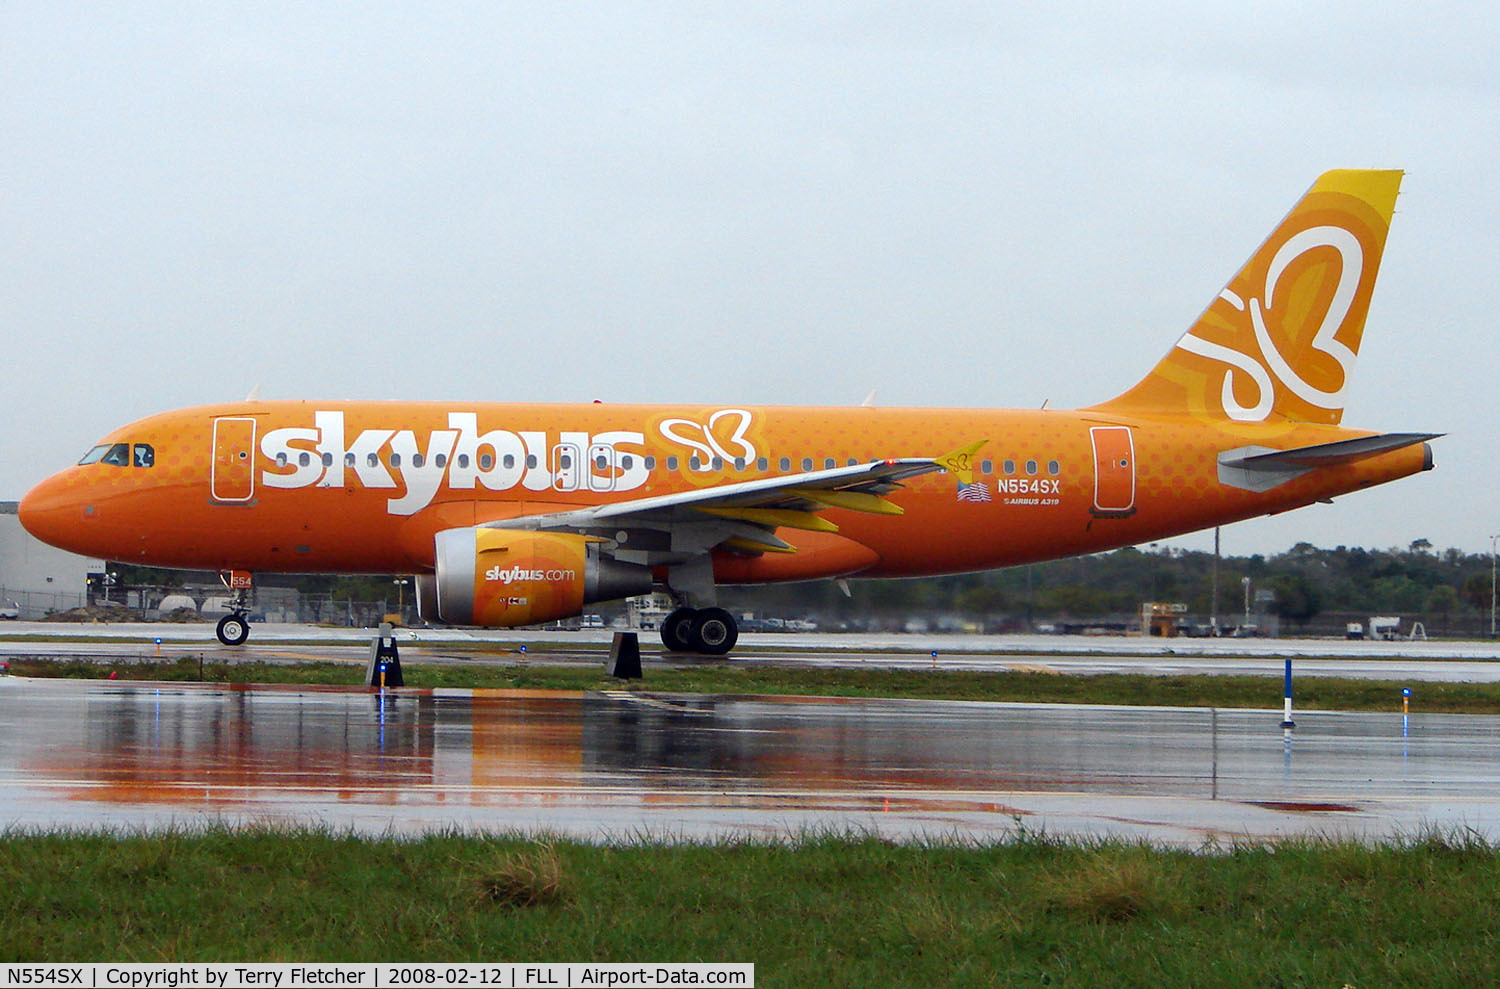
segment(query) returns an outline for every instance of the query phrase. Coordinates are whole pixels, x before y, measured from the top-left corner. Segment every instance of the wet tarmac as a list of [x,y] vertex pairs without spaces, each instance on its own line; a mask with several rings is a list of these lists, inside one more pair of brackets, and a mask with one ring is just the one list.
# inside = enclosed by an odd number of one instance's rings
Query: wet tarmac
[[[758,653],[763,651],[831,662],[841,657],[892,656],[915,662],[935,651],[942,657],[1029,655],[1040,657],[1335,657],[1371,660],[1398,658],[1500,661],[1500,639],[1399,638],[1392,640],[1350,640],[1343,638],[1158,638],[1135,635],[1099,635],[932,633],[743,632],[739,639],[741,650]],[[33,621],[0,622],[0,649],[38,640],[88,639],[98,642],[132,640],[139,645],[160,638],[166,647],[219,649],[212,622],[166,623],[80,623]],[[412,627],[395,630],[401,644],[454,652],[517,649],[521,646],[585,650],[607,647],[615,629],[562,630],[546,627],[503,629]],[[363,647],[374,633],[374,629],[320,625],[252,622],[248,648],[300,645]],[[656,631],[640,631],[642,647],[659,648]]]
[[507,691],[396,691],[43,680],[0,678],[0,824],[25,827],[124,828],[254,822],[322,825],[380,834],[455,828],[558,832],[587,838],[777,836],[824,830],[996,840],[1023,828],[1057,834],[1112,835],[1177,844],[1313,833],[1382,837],[1415,832],[1425,826],[1466,827],[1500,838],[1500,718],[1299,712],[1294,738],[1284,739],[1278,711],[1096,707],[887,700],[719,697]]
[[[1500,642],[1183,639],[1058,636],[885,636],[826,634],[747,634],[740,638],[742,648],[726,659],[666,653],[651,631],[639,633],[643,659],[649,666],[710,663],[981,672],[1023,671],[1070,674],[1223,675],[1282,676],[1285,659],[1292,658],[1297,676],[1328,676],[1420,682],[1500,682]],[[364,665],[372,631],[293,625],[257,625],[250,643],[229,648],[215,641],[212,625],[61,625],[46,623],[8,623],[0,635],[0,661],[28,658],[78,659],[103,664],[190,658],[220,663],[292,663],[328,661]],[[610,631],[402,629],[395,634],[407,662],[446,664],[529,662],[602,667]]]

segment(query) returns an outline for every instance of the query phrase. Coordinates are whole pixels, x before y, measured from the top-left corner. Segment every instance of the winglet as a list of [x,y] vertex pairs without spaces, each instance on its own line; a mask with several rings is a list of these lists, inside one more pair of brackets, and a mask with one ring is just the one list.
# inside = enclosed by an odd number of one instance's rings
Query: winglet
[[953,475],[962,483],[967,485],[973,483],[974,466],[973,459],[979,450],[990,441],[986,438],[968,444],[939,457],[934,458],[934,462]]

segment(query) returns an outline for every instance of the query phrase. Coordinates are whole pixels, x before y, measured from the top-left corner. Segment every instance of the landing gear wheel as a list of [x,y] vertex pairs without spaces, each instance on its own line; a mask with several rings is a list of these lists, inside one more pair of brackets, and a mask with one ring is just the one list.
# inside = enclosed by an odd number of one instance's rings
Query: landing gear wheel
[[248,622],[244,616],[231,614],[220,619],[217,625],[216,634],[220,642],[226,645],[236,646],[245,642],[249,634]]
[[679,608],[672,612],[662,623],[659,630],[663,644],[670,651],[687,651],[693,647],[689,636],[691,624],[697,613],[693,608]]
[[698,612],[693,618],[688,630],[689,640],[694,650],[710,655],[725,655],[733,648],[737,641],[738,633],[737,625],[734,619],[728,612],[718,608],[709,608]]

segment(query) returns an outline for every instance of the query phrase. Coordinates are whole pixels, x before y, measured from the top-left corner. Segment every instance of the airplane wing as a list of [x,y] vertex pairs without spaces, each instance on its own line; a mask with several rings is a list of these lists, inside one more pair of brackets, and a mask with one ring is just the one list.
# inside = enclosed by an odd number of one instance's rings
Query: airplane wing
[[[635,546],[645,546],[649,563],[669,562],[671,557],[704,552],[725,542],[748,552],[795,552],[795,548],[774,534],[777,527],[836,533],[839,527],[818,513],[830,508],[884,515],[903,515],[902,508],[884,497],[910,478],[945,469],[966,479],[972,472],[971,459],[987,441],[978,441],[941,457],[890,459],[842,467],[770,477],[547,514],[483,523],[482,528],[571,531],[609,539],[620,531],[649,530],[669,535],[669,540],[626,540]],[[625,560],[640,550],[616,551],[614,555]]]

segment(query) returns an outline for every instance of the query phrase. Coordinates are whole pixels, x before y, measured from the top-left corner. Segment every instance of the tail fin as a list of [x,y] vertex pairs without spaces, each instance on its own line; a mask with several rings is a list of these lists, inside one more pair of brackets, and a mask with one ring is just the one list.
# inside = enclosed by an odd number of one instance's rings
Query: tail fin
[[1300,422],[1338,424],[1342,412],[1402,174],[1399,170],[1337,170],[1324,173],[1161,362],[1142,381],[1117,398],[1093,408],[1097,411],[1145,414],[1186,414],[1202,418],[1257,422],[1277,417]]

